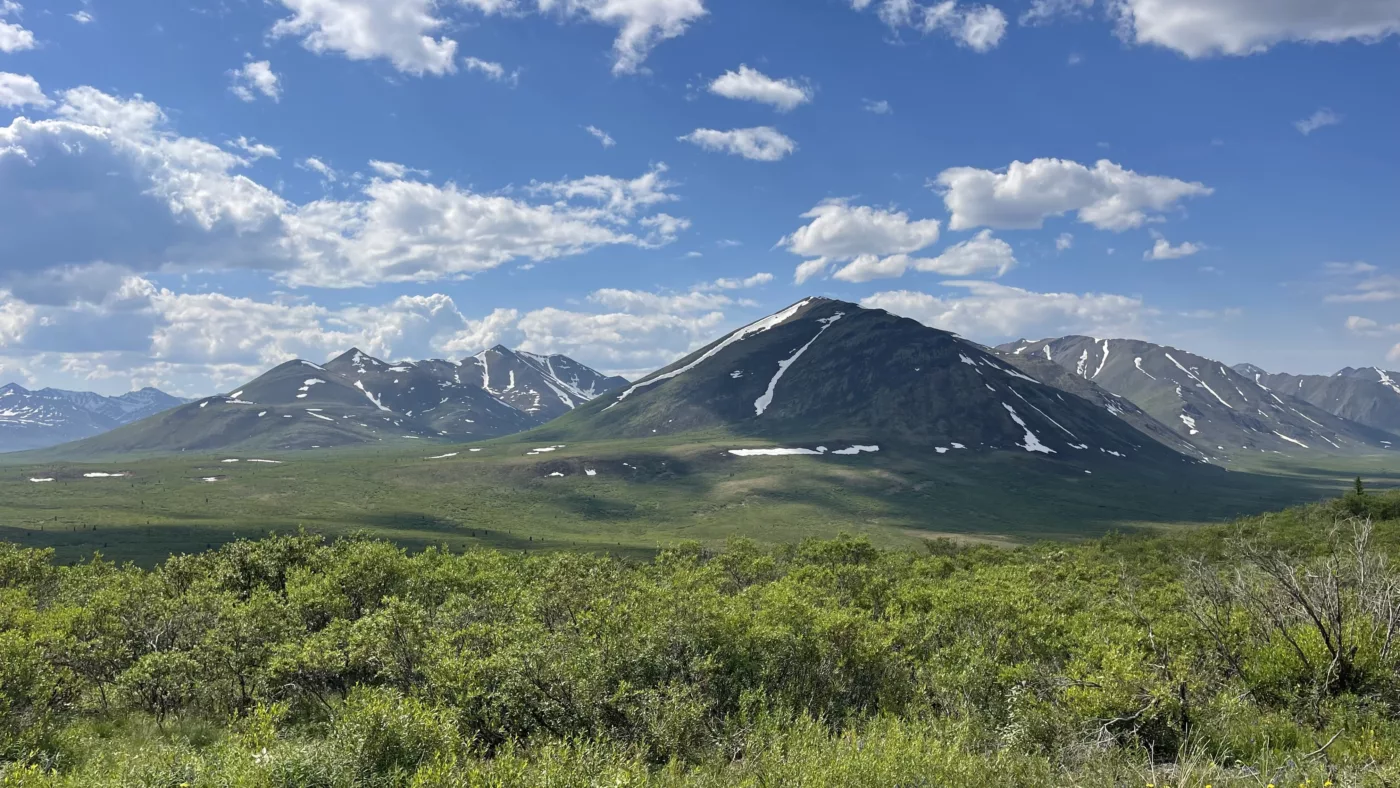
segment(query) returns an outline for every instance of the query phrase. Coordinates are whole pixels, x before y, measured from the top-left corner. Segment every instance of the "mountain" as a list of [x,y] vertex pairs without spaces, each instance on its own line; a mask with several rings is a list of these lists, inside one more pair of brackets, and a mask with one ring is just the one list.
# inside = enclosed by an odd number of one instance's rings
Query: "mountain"
[[1002,450],[1062,460],[1120,461],[1124,458],[1180,463],[1190,460],[1145,435],[1098,404],[1067,394],[1011,366],[981,346],[906,318],[831,299],[809,298],[740,329],[625,388],[599,398],[530,434],[542,441],[661,436],[698,431],[767,439],[788,449],[854,454],[869,446],[895,447],[931,457],[956,451]]
[[[408,439],[466,441],[497,437],[530,429],[589,400],[611,385],[626,385],[625,379],[608,377],[564,356],[539,357],[499,346],[462,361],[434,360],[389,363],[353,348],[322,365],[303,360],[285,362],[227,394],[202,399],[112,431],[47,452],[55,458],[136,453],[224,450],[288,450],[332,447]],[[499,367],[501,372],[482,370],[488,364]]]
[[0,388],[0,452],[20,451],[51,446],[96,435],[175,407],[187,401],[153,388],[147,388],[112,397],[92,393],[49,388],[31,391],[12,383]]
[[998,351],[1022,357],[1040,357],[1073,374],[1131,402],[1213,458],[1249,451],[1294,453],[1302,451],[1371,452],[1387,449],[1391,435],[1335,415],[1215,361],[1175,348],[1134,340],[1068,336],[1034,341],[1025,340],[1000,346]]
[[1370,367],[1357,369],[1348,367],[1331,376],[1311,375],[1272,374],[1252,364],[1240,364],[1234,370],[1265,386],[1300,399],[1337,416],[1400,436],[1400,373]]
[[492,395],[518,409],[547,421],[562,415],[608,391],[628,385],[626,378],[605,376],[563,355],[542,356],[497,346],[462,361],[462,374],[479,376],[482,388]]

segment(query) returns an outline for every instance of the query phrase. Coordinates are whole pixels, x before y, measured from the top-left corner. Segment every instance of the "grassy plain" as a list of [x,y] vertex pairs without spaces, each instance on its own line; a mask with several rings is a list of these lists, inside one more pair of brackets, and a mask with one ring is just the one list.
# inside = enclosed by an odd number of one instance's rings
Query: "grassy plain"
[[[110,559],[151,564],[174,552],[198,551],[237,538],[302,529],[330,536],[364,530],[414,549],[429,546],[606,551],[643,557],[684,540],[718,543],[735,533],[769,543],[848,533],[867,536],[878,545],[895,547],[938,536],[1003,544],[1095,536],[1114,530],[1210,523],[1334,495],[1356,474],[1378,487],[1400,485],[1400,464],[1388,456],[1331,458],[1301,462],[1273,455],[1236,463],[1233,470],[1184,465],[1143,475],[1115,457],[1086,467],[1004,452],[930,454],[892,451],[844,457],[732,457],[725,449],[762,445],[717,434],[675,438],[569,444],[553,451],[528,455],[541,444],[508,439],[457,447],[421,443],[390,449],[345,449],[273,454],[186,455],[94,463],[0,464],[0,540],[56,549],[60,560],[71,561],[99,551]],[[130,474],[118,477],[83,477],[93,472]],[[280,460],[281,464],[246,462],[253,458]]]

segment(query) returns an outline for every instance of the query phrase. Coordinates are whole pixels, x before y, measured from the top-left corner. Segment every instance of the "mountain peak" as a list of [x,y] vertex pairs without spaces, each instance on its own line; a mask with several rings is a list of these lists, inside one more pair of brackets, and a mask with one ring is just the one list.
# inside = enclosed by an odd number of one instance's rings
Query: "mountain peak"
[[353,347],[331,360],[328,364],[339,365],[347,365],[361,367],[367,364],[374,366],[385,365],[385,362],[366,353],[357,347]]
[[10,395],[11,394],[20,395],[30,393],[29,391],[18,384],[13,382],[12,382],[0,387],[0,396]]

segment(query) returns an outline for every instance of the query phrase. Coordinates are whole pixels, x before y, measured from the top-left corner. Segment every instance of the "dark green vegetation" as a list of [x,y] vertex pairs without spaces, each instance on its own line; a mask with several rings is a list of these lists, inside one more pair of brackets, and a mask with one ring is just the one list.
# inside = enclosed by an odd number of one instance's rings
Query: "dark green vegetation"
[[716,552],[689,542],[645,562],[573,553],[405,551],[382,541],[294,536],[231,543],[217,551],[172,557],[150,571],[98,561],[60,568],[50,552],[0,546],[0,785],[301,786],[1156,785],[1393,785],[1400,777],[1400,575],[1389,564],[1400,544],[1400,495],[1363,492],[1329,503],[1170,536],[1112,537],[1086,543],[1005,550],[932,540],[921,550],[881,551],[862,539],[812,540],[772,550],[738,539]]
[[[776,544],[847,533],[866,536],[880,547],[917,545],[922,538],[943,535],[1008,544],[1051,538],[1084,538],[1151,525],[1211,523],[1318,499],[1347,486],[1358,472],[1377,485],[1400,485],[1400,472],[1387,457],[1331,459],[1317,456],[1309,467],[1266,464],[1275,455],[1259,455],[1251,473],[1187,464],[1156,471],[1103,454],[1088,467],[1026,452],[894,451],[848,456],[733,457],[728,448],[774,444],[701,433],[678,438],[582,443],[529,457],[528,450],[553,444],[500,442],[449,447],[405,440],[399,449],[184,456],[87,464],[0,465],[0,539],[55,550],[61,562],[87,558],[96,550],[113,560],[155,564],[174,552],[197,552],[237,538],[304,529],[334,537],[362,529],[413,549],[432,546],[603,550],[645,557],[687,538],[716,546],[734,534]],[[92,472],[129,473],[125,478],[83,478]],[[281,459],[282,464],[249,463],[249,459]],[[456,457],[424,459],[456,451]]]

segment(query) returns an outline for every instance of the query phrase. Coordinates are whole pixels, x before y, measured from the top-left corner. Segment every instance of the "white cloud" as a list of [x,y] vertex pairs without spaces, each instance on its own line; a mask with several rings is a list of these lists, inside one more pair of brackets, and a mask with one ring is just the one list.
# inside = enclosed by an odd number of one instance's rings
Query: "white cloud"
[[589,125],[584,128],[588,133],[594,137],[600,142],[602,146],[606,148],[615,146],[616,142],[607,132],[593,125]]
[[950,229],[968,229],[980,226],[1008,229],[1039,229],[1046,218],[1076,211],[1079,221],[1103,229],[1119,231],[1139,227],[1149,219],[1147,211],[1166,211],[1185,197],[1210,195],[1214,190],[1198,182],[1188,182],[1168,177],[1140,175],[1107,160],[1099,160],[1092,169],[1074,161],[1044,158],[1025,163],[1015,160],[1004,172],[967,167],[951,168],[940,173],[932,184],[941,191],[947,208],[951,212]]
[[613,74],[633,73],[638,70],[656,45],[665,40],[681,36],[691,23],[705,16],[707,12],[701,0],[538,0],[541,10],[545,11],[561,6],[566,12],[581,14],[596,22],[620,28],[613,47],[614,57]]
[[70,14],[68,16],[80,24],[88,24],[96,20],[91,13],[85,10],[80,10]]
[[262,158],[280,158],[277,149],[271,146],[253,141],[244,136],[239,136],[232,144],[249,155],[254,160]]
[[1400,333],[1400,324],[1383,325],[1375,320],[1359,316],[1349,316],[1345,322],[1346,329],[1353,333],[1366,336],[1382,336],[1386,334]]
[[327,182],[333,183],[338,180],[338,173],[333,168],[317,157],[307,157],[300,161],[297,166],[303,169],[317,173]]
[[45,95],[37,81],[31,76],[4,72],[0,72],[0,107],[14,108],[28,106],[47,108],[52,106],[54,102]]
[[502,64],[468,56],[463,61],[469,71],[482,73],[490,80],[498,82],[504,82],[514,86],[519,83],[520,69],[508,72]]
[[277,22],[271,30],[271,36],[299,36],[305,48],[316,53],[337,52],[352,60],[387,59],[401,72],[416,75],[430,74],[439,75],[455,71],[454,57],[458,43],[445,37],[434,38],[431,34],[445,25],[445,20],[436,16],[437,0],[278,0],[294,14]]
[[1325,270],[1334,276],[1351,277],[1347,292],[1327,294],[1323,301],[1330,303],[1378,303],[1400,300],[1400,277],[1380,272],[1378,267],[1363,262],[1341,263],[1334,262],[1325,264]]
[[1294,0],[1284,3],[1273,0],[1116,0],[1109,7],[1120,23],[1120,35],[1137,43],[1164,46],[1193,59],[1217,55],[1251,55],[1283,42],[1335,43],[1352,39],[1368,43],[1400,33],[1400,5],[1394,0]]
[[259,93],[275,102],[281,99],[280,77],[272,71],[269,61],[249,61],[241,68],[228,71],[232,83],[230,89],[237,97],[246,102],[255,101]]
[[[16,23],[0,21],[0,52],[10,53],[32,49],[37,45],[34,34],[29,30]],[[0,0],[0,20],[9,15],[18,15],[24,8],[12,0]]]
[[982,281],[949,281],[943,285],[965,289],[966,295],[943,297],[908,290],[877,293],[861,301],[862,306],[881,309],[917,320],[929,326],[969,336],[986,343],[1029,336],[1046,336],[1072,333],[1142,335],[1142,319],[1152,313],[1139,298],[1108,294],[1043,293]]
[[[0,281],[34,271],[101,260],[138,271],[152,271],[252,267],[270,270],[284,284],[339,287],[463,277],[516,260],[540,261],[579,254],[602,245],[654,246],[668,242],[689,221],[666,215],[642,216],[674,198],[662,164],[633,180],[597,175],[564,182],[531,184],[525,192],[551,200],[543,203],[500,194],[480,194],[450,183],[440,185],[374,178],[351,197],[294,204],[238,172],[252,161],[208,142],[171,133],[161,108],[140,98],[118,99],[87,87],[58,94],[57,119],[36,121],[21,117],[0,130],[0,214],[8,218],[0,229]],[[326,176],[334,171],[318,159],[299,163]]]
[[948,276],[967,276],[979,274],[985,271],[994,271],[996,276],[1000,276],[1017,264],[1010,244],[991,236],[991,230],[983,230],[973,238],[948,247],[943,253],[933,258],[913,258],[906,254],[894,254],[883,258],[873,254],[861,255],[832,275],[835,279],[852,282],[863,282],[881,278],[898,278],[911,268],[921,272],[933,272]]
[[795,279],[798,284],[825,271],[831,263],[849,262],[866,255],[882,258],[894,255],[906,255],[924,248],[937,241],[940,229],[940,221],[932,219],[911,221],[906,213],[863,206],[854,206],[844,200],[825,200],[801,216],[810,223],[779,240],[778,245],[797,255],[810,258],[796,268]]
[[1196,254],[1204,248],[1200,245],[1189,242],[1184,242],[1176,246],[1171,245],[1168,240],[1159,233],[1153,231],[1152,235],[1155,240],[1154,246],[1143,254],[1143,260],[1168,260],[1177,259]]
[[399,180],[411,175],[430,176],[431,172],[427,170],[408,167],[402,164],[378,160],[370,160],[367,165],[380,176],[391,179]]
[[[886,25],[895,30],[908,27],[924,34],[941,33],[951,37],[960,44],[980,53],[989,51],[997,46],[1004,37],[1007,21],[1002,11],[991,5],[964,6],[955,0],[939,0],[931,5],[925,6],[911,0],[878,0],[877,15]],[[851,0],[853,10],[862,11],[874,4],[873,0]]]
[[871,113],[881,115],[890,114],[894,111],[889,101],[885,100],[878,100],[863,99],[862,106],[864,110]]
[[1080,15],[1092,8],[1096,0],[1033,0],[1030,8],[1021,15],[1018,21],[1022,25],[1034,25],[1044,23],[1058,16],[1071,16]]
[[773,128],[767,126],[723,131],[701,128],[677,139],[688,142],[710,151],[725,152],[752,160],[769,162],[778,161],[793,153],[797,147],[795,141]]
[[[691,24],[707,14],[702,0],[534,0],[533,5],[541,14],[558,13],[566,17],[578,17],[617,28],[619,33],[613,44],[614,61],[612,70],[614,74],[634,73],[639,70],[653,48],[663,41],[683,34]],[[464,5],[475,8],[486,14],[521,13],[531,0],[458,0]]]
[[775,277],[770,273],[762,272],[743,279],[722,278],[708,284],[699,286],[703,288],[711,288],[725,290],[746,289],[771,283]]
[[1056,238],[1055,245],[1057,251],[1065,251],[1071,248],[1073,244],[1073,235],[1070,233],[1062,233]]
[[742,63],[737,71],[729,71],[714,80],[708,87],[710,92],[731,99],[752,101],[771,105],[781,112],[788,112],[800,105],[812,101],[813,95],[811,88],[793,79],[774,79]]
[[1328,126],[1340,124],[1343,119],[1331,110],[1323,107],[1307,118],[1294,122],[1294,126],[1302,134],[1306,136],[1319,129]]

